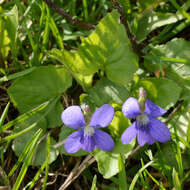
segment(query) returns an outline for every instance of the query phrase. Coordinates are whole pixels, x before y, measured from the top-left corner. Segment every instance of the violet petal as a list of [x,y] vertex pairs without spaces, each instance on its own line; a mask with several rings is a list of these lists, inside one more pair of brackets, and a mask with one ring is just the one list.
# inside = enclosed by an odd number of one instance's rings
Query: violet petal
[[96,148],[95,139],[94,135],[90,135],[84,134],[83,137],[80,142],[81,142],[82,145],[81,148],[86,151],[90,151],[91,152],[92,151]]
[[168,128],[165,124],[166,123],[164,123],[159,120],[155,118],[150,117],[149,126],[150,133],[152,137],[156,140],[160,142],[166,142],[170,140],[170,132]]
[[83,129],[81,129],[79,130],[74,132],[70,135],[67,138],[64,144],[64,147],[67,153],[74,153],[78,151],[81,147],[81,143],[80,142],[81,138],[83,135]]
[[95,135],[96,146],[102,150],[106,152],[107,152],[111,151],[114,147],[114,142],[111,136],[107,133],[101,130],[96,129],[95,132],[94,137]]
[[149,132],[149,137],[147,143],[150,145],[154,144],[156,140],[150,135],[150,134]]
[[62,112],[61,118],[64,124],[65,125],[71,128],[77,129],[82,127],[86,125],[85,122],[83,114],[79,106],[71,106],[67,108]]
[[149,116],[150,115],[154,117],[158,117],[161,116],[167,112],[168,111],[164,109],[155,104],[149,100],[147,98],[145,105],[145,114],[146,112]]
[[147,143],[149,141],[149,137],[148,130],[144,130],[138,129],[137,133],[137,137],[138,143],[140,146],[144,146],[146,142]]
[[136,126],[135,128],[136,122],[135,122],[125,130],[121,137],[121,142],[124,144],[128,144],[129,143],[136,137],[137,133]]
[[113,107],[108,104],[104,104],[104,105],[97,109],[94,113],[91,118],[89,126],[90,125],[92,127],[104,127],[108,126],[111,122],[113,118],[114,114],[114,110]]
[[136,98],[131,97],[127,99],[124,103],[122,107],[122,111],[125,116],[129,118],[135,118],[139,115],[141,114],[141,113],[138,101]]

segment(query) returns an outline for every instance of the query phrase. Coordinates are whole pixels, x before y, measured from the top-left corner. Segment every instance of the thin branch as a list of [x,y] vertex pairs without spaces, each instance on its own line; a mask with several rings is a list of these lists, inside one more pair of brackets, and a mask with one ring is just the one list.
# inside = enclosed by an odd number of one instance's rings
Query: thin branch
[[95,29],[95,25],[88,24],[84,22],[78,20],[74,18],[72,18],[74,17],[66,12],[56,4],[50,0],[44,0],[48,6],[52,8],[52,9],[61,15],[68,21],[72,23],[72,24],[80,27],[84,29],[90,30],[91,29]]
[[126,160],[126,162],[129,162],[130,160],[134,155],[141,147],[139,144],[129,155]]
[[64,190],[79,176],[86,168],[86,166],[88,166],[95,162],[95,158],[94,158],[90,155],[88,155],[79,166],[79,162],[77,162],[75,166],[65,181],[59,189],[60,190]]
[[64,140],[60,142],[59,142],[54,145],[53,144],[53,148],[55,148],[55,149],[61,146],[65,143],[65,140]]
[[179,109],[180,111],[180,109],[184,102],[183,101],[181,102],[177,105],[177,108],[176,106],[170,114],[169,114],[165,121],[166,124]]
[[0,190],[8,190],[10,189],[6,186],[0,186]]
[[122,24],[124,25],[127,35],[129,38],[130,39],[133,50],[141,57],[142,56],[141,47],[137,44],[135,40],[135,36],[132,35],[129,28],[127,21],[126,15],[123,10],[123,9],[117,1],[118,0],[112,0],[112,2],[115,8],[119,12],[121,16],[120,19]]
[[[64,183],[62,185],[59,189],[60,190],[64,190],[77,178],[78,178],[81,173],[85,170],[87,166],[89,166],[96,161],[95,158],[90,155],[88,155],[79,166],[79,162],[77,162],[75,166],[68,176]],[[138,145],[135,149],[131,152],[126,160],[128,162],[133,156],[133,155],[142,147]]]

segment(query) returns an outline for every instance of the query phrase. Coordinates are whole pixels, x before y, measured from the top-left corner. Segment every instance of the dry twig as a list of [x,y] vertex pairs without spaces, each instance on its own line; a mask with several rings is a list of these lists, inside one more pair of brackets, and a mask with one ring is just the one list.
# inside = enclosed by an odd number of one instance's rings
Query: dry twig
[[121,16],[120,19],[122,24],[124,25],[127,35],[129,38],[130,39],[133,50],[141,57],[142,56],[141,47],[136,43],[135,36],[132,35],[129,28],[127,21],[126,15],[123,10],[123,9],[117,1],[118,0],[112,0],[112,2],[115,8],[119,12]]
[[74,17],[66,12],[56,4],[54,3],[50,0],[44,0],[48,6],[55,10],[58,13],[63,16],[66,20],[70,22],[74,25],[78,26],[84,29],[90,30],[91,29],[95,29],[95,25],[89,24],[82,21],[76,20],[78,19],[72,18]]
[[68,176],[64,183],[62,185],[59,189],[60,190],[64,190],[79,176],[86,168],[86,166],[88,166],[95,162],[95,158],[94,158],[90,155],[88,155],[79,166],[79,162],[77,162],[75,166]]
[[168,116],[165,121],[166,124],[179,109],[180,111],[180,109],[184,102],[183,101],[177,105],[178,106],[173,109],[173,110]]
[[130,160],[133,156],[141,147],[139,144],[129,155],[126,160],[126,162],[129,162]]

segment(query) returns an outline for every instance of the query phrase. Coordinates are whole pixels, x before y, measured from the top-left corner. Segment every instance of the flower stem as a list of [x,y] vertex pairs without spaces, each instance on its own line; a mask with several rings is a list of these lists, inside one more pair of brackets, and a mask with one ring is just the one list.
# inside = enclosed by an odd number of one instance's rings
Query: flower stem
[[139,144],[129,155],[126,160],[126,162],[129,162],[130,160],[134,155],[141,147]]

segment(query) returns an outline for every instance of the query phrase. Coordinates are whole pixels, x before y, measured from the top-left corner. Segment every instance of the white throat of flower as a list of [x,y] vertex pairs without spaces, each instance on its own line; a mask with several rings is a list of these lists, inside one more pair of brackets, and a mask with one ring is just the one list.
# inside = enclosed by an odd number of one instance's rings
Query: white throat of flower
[[144,126],[145,126],[149,123],[149,119],[147,115],[143,113],[144,114],[142,114],[138,116],[137,115],[137,120],[139,123],[140,124]]
[[84,134],[88,136],[93,136],[95,131],[93,127],[87,126],[85,126],[84,129]]

